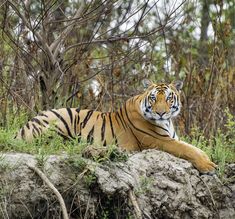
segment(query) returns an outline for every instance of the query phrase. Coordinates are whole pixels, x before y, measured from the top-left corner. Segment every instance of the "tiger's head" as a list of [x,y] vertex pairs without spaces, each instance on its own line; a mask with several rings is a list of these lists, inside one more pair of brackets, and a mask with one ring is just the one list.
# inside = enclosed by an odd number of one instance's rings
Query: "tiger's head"
[[183,84],[184,83],[180,81],[176,81],[169,84],[164,83],[160,83],[156,84],[150,81],[151,80],[144,79],[143,82],[144,87],[146,88],[146,92],[144,93],[144,97],[141,102],[141,112],[144,118],[149,121],[152,122],[162,122],[168,120],[173,117],[177,116],[179,114],[181,106],[180,99],[180,92],[182,88]]

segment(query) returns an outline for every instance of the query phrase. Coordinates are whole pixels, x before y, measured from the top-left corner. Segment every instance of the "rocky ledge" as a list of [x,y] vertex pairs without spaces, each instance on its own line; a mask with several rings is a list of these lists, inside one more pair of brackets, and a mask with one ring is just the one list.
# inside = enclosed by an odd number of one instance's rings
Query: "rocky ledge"
[[22,219],[33,218],[62,218],[61,205],[58,201],[55,194],[44,181],[30,166],[35,166],[43,172],[59,192],[62,196],[66,206],[68,218],[151,218],[155,219],[160,218],[172,218],[176,219],[193,218],[224,218],[229,219],[235,218],[235,164],[227,165],[226,172],[226,180],[222,182],[216,174],[212,175],[200,175],[198,171],[187,161],[177,158],[167,153],[155,150],[147,150],[142,152],[128,155],[122,160],[110,161],[110,159],[90,159],[79,156],[66,156],[68,155],[42,157],[25,154],[15,153],[1,154],[0,159],[0,218]]

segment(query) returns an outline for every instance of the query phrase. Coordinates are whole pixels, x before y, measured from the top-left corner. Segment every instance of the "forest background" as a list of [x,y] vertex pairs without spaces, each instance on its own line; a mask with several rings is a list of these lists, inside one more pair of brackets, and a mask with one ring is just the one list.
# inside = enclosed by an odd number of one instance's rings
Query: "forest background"
[[[11,129],[16,118],[20,121],[17,125],[24,123],[26,119],[36,115],[40,110],[53,108],[68,107],[76,107],[87,108],[105,111],[112,111],[118,108],[128,98],[143,91],[141,80],[147,78],[157,82],[161,81],[168,82],[175,80],[184,80],[184,86],[182,96],[182,112],[176,120],[176,126],[181,136],[187,136],[194,144],[212,148],[219,144],[225,146],[234,161],[235,139],[235,123],[234,119],[235,111],[235,1],[231,0],[115,0],[91,0],[85,1],[65,0],[27,0],[23,1],[13,0],[2,0],[0,5],[0,127],[5,130]],[[217,156],[222,152],[218,149]]]

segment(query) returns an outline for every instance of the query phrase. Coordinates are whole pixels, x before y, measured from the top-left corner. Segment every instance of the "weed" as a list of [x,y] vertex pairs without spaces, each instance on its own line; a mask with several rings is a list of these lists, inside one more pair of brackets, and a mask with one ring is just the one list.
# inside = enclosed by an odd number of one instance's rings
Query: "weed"
[[234,115],[230,114],[228,110],[225,111],[225,112],[227,119],[225,126],[227,131],[223,132],[222,133],[221,129],[218,129],[216,135],[208,139],[204,137],[200,130],[196,127],[192,129],[192,137],[190,138],[186,138],[186,141],[191,142],[191,144],[198,147],[207,153],[210,158],[217,164],[218,164],[218,168],[217,172],[221,179],[223,177],[226,164],[226,163],[230,163],[235,162],[235,120]]
[[79,172],[81,172],[86,168],[87,164],[87,163],[84,158],[81,158],[83,157],[79,154],[77,155],[69,156],[68,160],[67,161],[70,166],[74,168]]
[[10,170],[11,168],[10,164],[9,163],[5,161],[5,156],[2,154],[0,154],[0,173],[2,173],[3,171],[3,173]]
[[101,219],[109,219],[110,218],[109,215],[109,211],[105,210],[106,211],[103,211],[101,215]]
[[140,184],[138,188],[136,189],[135,190],[135,194],[139,195],[145,193],[149,192],[152,187],[153,187],[153,183],[154,179],[151,177],[141,176],[140,179]]
[[94,173],[95,172],[91,172],[89,171],[88,173],[84,175],[83,180],[86,186],[89,188],[93,185],[94,185],[97,180],[97,178]]
[[109,145],[106,147],[95,145],[87,145],[81,152],[83,157],[88,158],[93,160],[97,163],[114,162],[123,162],[127,161],[128,157],[128,154],[123,151],[115,145]]
[[128,154],[127,153],[123,151],[115,145],[112,145],[108,147],[108,151],[107,156],[110,161],[117,162],[123,162],[127,161],[128,157]]

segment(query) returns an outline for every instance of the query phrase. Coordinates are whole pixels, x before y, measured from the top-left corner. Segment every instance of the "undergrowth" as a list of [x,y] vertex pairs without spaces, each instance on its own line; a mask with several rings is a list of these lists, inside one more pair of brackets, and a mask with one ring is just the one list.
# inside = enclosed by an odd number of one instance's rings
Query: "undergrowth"
[[198,128],[194,128],[191,132],[191,137],[185,137],[185,140],[193,145],[198,147],[207,153],[208,155],[218,166],[217,172],[220,177],[223,177],[224,172],[226,164],[229,163],[235,163],[235,118],[227,109],[225,112],[226,117],[225,130],[224,129],[223,133],[221,129],[217,129],[217,131],[215,135],[208,139],[202,133]]
[[43,164],[46,160],[49,155],[59,155],[65,153],[69,156],[71,161],[77,161],[77,155],[86,157],[92,159],[98,163],[102,163],[111,161],[115,162],[127,160],[127,154],[119,150],[115,145],[111,145],[107,147],[92,146],[78,137],[73,139],[66,140],[54,131],[53,132],[53,127],[49,129],[39,138],[32,140],[32,142],[27,142],[23,140],[15,139],[14,138],[17,132],[26,122],[26,118],[23,113],[22,116],[14,120],[11,118],[8,120],[10,121],[6,128],[0,128],[0,152],[17,152],[33,154],[35,155],[39,165],[43,166]]

